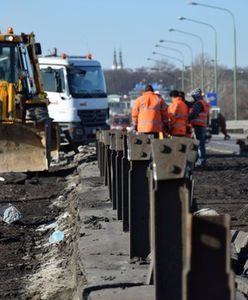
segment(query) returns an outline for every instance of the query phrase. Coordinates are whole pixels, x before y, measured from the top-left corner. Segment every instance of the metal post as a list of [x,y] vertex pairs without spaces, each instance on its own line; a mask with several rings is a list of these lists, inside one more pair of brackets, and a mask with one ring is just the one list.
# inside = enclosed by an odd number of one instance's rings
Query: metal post
[[217,73],[217,67],[218,61],[217,63],[218,58],[217,53],[218,49],[217,44],[217,32],[216,28],[212,25],[208,23],[204,22],[189,18],[181,17],[177,18],[180,20],[186,20],[199,24],[204,25],[211,28],[214,32],[215,50],[215,65],[214,72],[215,76],[214,85],[214,90],[217,94],[218,90],[217,84],[218,86],[217,80],[218,82]]
[[115,131],[113,130],[111,130],[110,144],[111,156],[111,195],[112,205],[113,209],[116,209],[116,153],[115,146],[116,148],[115,135]]
[[104,176],[104,149],[103,138],[103,134],[101,130],[100,137],[99,149],[100,155],[100,176]]
[[101,130],[99,137],[99,162],[100,176],[103,176],[103,169],[104,161],[103,163],[104,158],[103,151],[103,139],[102,132]]
[[231,268],[230,245],[230,216],[226,215],[222,215],[222,216],[202,217],[193,216],[192,221],[192,240],[191,247],[192,251],[191,256],[191,269],[188,276],[188,296],[187,300],[207,300],[211,299],[216,300],[222,299],[229,300],[234,300],[234,293],[235,289],[234,282],[234,277]]
[[189,154],[191,151],[195,151],[191,145],[195,142],[185,138],[174,138],[169,140],[154,140],[152,143],[153,167],[153,176],[154,184],[150,186],[154,189],[151,194],[152,198],[151,200],[152,206],[151,210],[153,214],[151,227],[152,229],[152,250],[154,254],[154,277],[156,300],[162,300],[166,299],[175,300],[186,300],[186,281],[187,253],[186,240],[187,217],[189,210],[189,204],[191,196],[191,192],[189,188],[189,161],[191,158]]
[[107,164],[107,183],[109,191],[109,197],[111,201],[112,199],[112,190],[111,177],[112,163],[111,156],[112,158],[111,141],[111,131],[109,131],[109,146],[107,150],[107,154],[106,158]]
[[233,24],[233,28],[234,50],[234,61],[233,76],[233,80],[234,98],[234,120],[237,120],[237,78],[237,51],[236,32],[236,25],[235,16],[233,12],[228,9],[225,8],[207,4],[195,2],[194,3],[193,1],[188,3],[192,5],[197,5],[201,6],[215,9],[224,11],[231,15]]
[[166,55],[162,53],[156,52],[152,52],[152,54],[157,54],[162,56],[167,57],[174,60],[178,61],[182,64],[182,68],[181,72],[182,76],[181,81],[181,87],[183,92],[184,90],[184,70],[185,72],[184,60],[179,59],[172,56]]
[[96,153],[98,168],[100,167],[100,162],[99,147],[100,133],[100,132],[98,129],[96,132]]
[[201,44],[201,52],[202,50],[201,58],[201,88],[204,92],[205,82],[204,76],[205,71],[204,54],[204,45],[203,40],[200,36],[193,33],[187,32],[181,30],[173,29],[175,28],[170,28],[169,31],[172,32],[177,32],[188,35],[193,36],[199,39]]
[[130,162],[129,181],[129,215],[130,237],[130,258],[138,257],[145,258],[147,257],[150,251],[149,238],[149,203],[148,182],[147,173],[146,175],[147,168],[150,162],[151,153],[150,140],[147,135],[143,134],[139,135],[130,134],[128,136],[128,158]]
[[185,46],[189,49],[191,57],[191,90],[193,90],[194,86],[194,62],[193,64],[194,59],[192,47],[187,44],[187,43],[175,41],[169,40],[160,40],[161,44],[162,42],[176,44]]
[[109,160],[110,148],[109,150],[110,144],[110,130],[103,130],[102,132],[103,136],[104,152],[105,152],[104,157],[105,157],[104,162],[104,184],[108,186],[109,170]]
[[130,168],[130,163],[128,160],[127,138],[127,137],[126,133],[125,135],[124,133],[123,150],[123,154],[121,166],[122,180],[122,213],[123,229],[124,233],[129,231],[129,203],[128,199],[129,183],[128,176]]
[[122,178],[121,165],[123,154],[123,139],[124,139],[122,131],[116,131],[116,176],[116,196],[117,214],[117,218],[118,220],[122,220]]

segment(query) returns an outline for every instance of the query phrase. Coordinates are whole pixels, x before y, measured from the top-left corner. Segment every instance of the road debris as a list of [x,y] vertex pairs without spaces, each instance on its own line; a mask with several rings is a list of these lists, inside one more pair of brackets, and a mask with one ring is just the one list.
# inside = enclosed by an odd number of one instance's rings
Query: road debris
[[22,215],[18,209],[14,206],[10,204],[7,204],[9,205],[0,208],[0,220],[7,223],[8,224],[10,224],[14,222],[19,221],[22,217]]

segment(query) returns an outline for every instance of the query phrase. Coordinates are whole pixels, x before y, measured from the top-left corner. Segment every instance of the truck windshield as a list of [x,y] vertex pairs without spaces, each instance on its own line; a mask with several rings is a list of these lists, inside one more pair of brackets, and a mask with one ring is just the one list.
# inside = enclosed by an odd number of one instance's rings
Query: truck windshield
[[68,68],[68,75],[69,89],[72,96],[76,98],[86,98],[91,97],[93,98],[106,97],[106,89],[103,74],[101,67],[95,66],[73,66]]
[[18,82],[18,78],[20,74],[20,65],[18,55],[17,45],[15,44],[1,43],[0,46],[0,80],[3,80],[9,82],[14,83]]

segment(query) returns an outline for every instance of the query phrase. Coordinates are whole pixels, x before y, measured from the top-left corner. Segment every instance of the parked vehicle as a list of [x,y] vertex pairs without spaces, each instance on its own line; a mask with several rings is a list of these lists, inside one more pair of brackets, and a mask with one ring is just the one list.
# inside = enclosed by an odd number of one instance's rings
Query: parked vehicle
[[130,126],[130,119],[129,115],[123,114],[116,114],[118,115],[113,115],[111,121],[111,129],[123,130],[127,130],[125,129]]
[[50,103],[48,107],[50,116],[60,125],[61,131],[77,145],[95,141],[96,129],[106,129],[110,127],[107,123],[109,116],[108,101],[104,76],[102,68],[98,61],[92,60],[91,55],[83,56],[69,56],[64,54],[59,57],[57,56],[43,57],[39,58],[39,62],[44,83],[44,88],[48,95]]
[[43,89],[39,67],[37,61],[37,55],[41,54],[41,48],[40,44],[35,42],[35,37],[34,33],[16,35],[12,27],[9,27],[6,34],[0,34],[0,172],[15,172],[38,171],[48,170],[52,156],[58,158],[58,149],[56,124],[52,127],[47,108],[48,104],[48,99],[46,94]]

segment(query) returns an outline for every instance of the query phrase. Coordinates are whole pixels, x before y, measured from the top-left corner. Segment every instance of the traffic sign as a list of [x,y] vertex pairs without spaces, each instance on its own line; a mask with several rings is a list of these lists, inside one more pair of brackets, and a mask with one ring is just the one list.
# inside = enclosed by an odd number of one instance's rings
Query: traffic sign
[[209,103],[211,107],[215,107],[218,106],[218,94],[216,93],[211,92],[207,92],[205,96],[205,98]]

